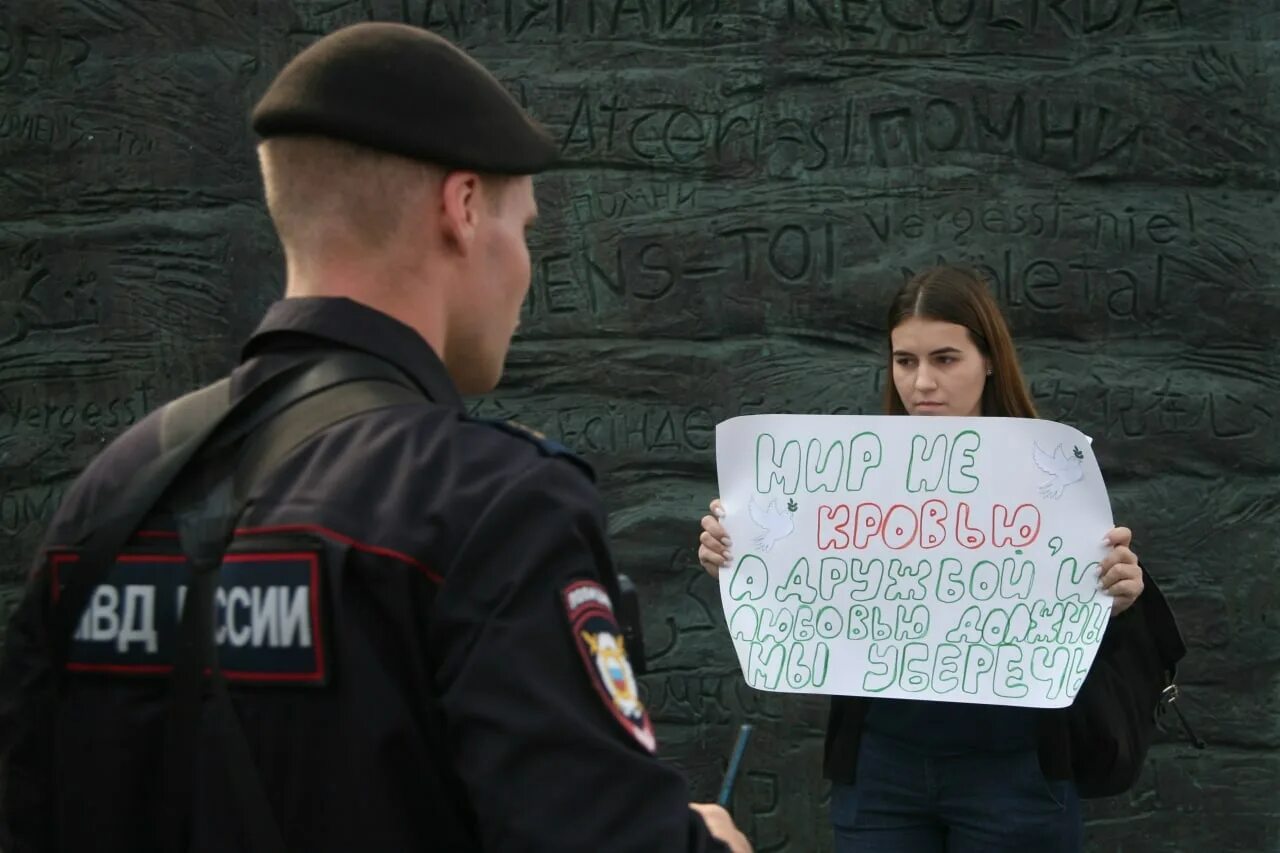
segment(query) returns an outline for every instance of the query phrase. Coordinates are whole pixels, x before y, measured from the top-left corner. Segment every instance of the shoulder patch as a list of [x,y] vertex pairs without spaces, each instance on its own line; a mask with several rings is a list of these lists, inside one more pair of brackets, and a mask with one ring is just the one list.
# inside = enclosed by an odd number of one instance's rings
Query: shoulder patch
[[561,443],[548,438],[541,432],[517,422],[508,420],[469,418],[473,422],[490,426],[512,435],[525,439],[536,445],[544,455],[563,458],[573,463],[586,473],[591,480],[595,481],[595,472],[591,465],[575,452]]
[[[323,550],[300,542],[297,547],[257,550],[234,549],[225,556],[215,591],[215,624],[219,663],[227,681],[280,686],[324,685],[328,680],[323,604]],[[71,642],[65,667],[68,671],[119,677],[169,675],[173,670],[190,569],[187,558],[173,548],[121,554],[90,598]],[[68,576],[78,570],[79,554],[70,551],[50,553],[51,596],[55,603]]]
[[650,754],[656,751],[656,738],[648,713],[640,699],[638,687],[625,647],[623,633],[616,620],[610,598],[603,586],[593,581],[581,580],[572,583],[561,591],[572,639],[584,662],[589,678],[610,712],[630,735]]

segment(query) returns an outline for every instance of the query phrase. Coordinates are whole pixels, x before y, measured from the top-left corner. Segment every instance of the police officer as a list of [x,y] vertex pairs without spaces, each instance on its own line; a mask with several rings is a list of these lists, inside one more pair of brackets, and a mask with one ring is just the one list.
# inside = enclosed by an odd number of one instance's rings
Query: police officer
[[[247,427],[217,455],[192,422],[190,401],[149,416],[97,457],[65,496],[8,632],[0,689],[0,745],[4,750],[0,847],[7,851],[192,849],[606,851],[750,850],[724,809],[690,803],[684,778],[657,759],[654,729],[640,699],[615,607],[619,594],[590,469],[562,448],[517,428],[474,421],[464,413],[460,394],[488,392],[497,382],[531,276],[525,236],[537,213],[530,176],[553,163],[554,145],[482,66],[439,36],[398,24],[362,24],[338,31],[301,52],[277,77],[253,112],[267,201],[287,262],[287,291],[248,341],[225,394],[233,415],[204,403],[204,417],[255,418],[264,387],[307,387],[337,355],[378,363],[396,392],[376,405],[351,405],[356,393],[327,396],[303,418],[314,430],[271,462],[245,463],[258,434]],[[105,517],[115,518],[173,454],[173,440],[200,450],[95,580],[82,580],[87,603],[57,627],[79,577],[88,578]],[[230,543],[212,562],[199,556],[191,519],[212,517],[214,482],[235,485]],[[183,706],[183,671],[195,686],[190,709]]]

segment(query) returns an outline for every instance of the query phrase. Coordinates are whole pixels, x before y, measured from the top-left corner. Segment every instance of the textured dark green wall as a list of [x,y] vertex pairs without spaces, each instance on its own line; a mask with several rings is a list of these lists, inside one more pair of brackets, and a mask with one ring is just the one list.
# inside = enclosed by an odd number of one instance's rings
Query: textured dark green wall
[[1277,449],[1280,208],[1280,16],[1274,0],[200,0],[0,0],[0,573],[6,610],[59,494],[98,449],[145,410],[222,373],[283,281],[280,257],[263,210],[245,113],[277,69],[315,36],[359,19],[404,20],[441,30],[491,66],[560,139],[568,166],[540,181],[532,293],[502,393],[472,403],[479,415],[514,417],[560,437],[599,466],[621,567],[642,585],[652,673],[644,682],[666,755],[690,772],[697,797],[712,798],[739,721],[758,724],[734,806],[759,850],[825,850],[828,845],[820,755],[824,702],[755,693],[741,683],[712,583],[695,567],[696,520],[714,492],[713,424],[745,412],[876,412],[884,303],[907,271],[943,258],[986,264],[1011,319],[1041,412],[1092,434],[1119,520],[1137,530],[1139,553],[1176,601],[1193,650],[1185,666],[1186,704],[1213,749],[1195,754],[1171,739],[1159,745],[1134,793],[1090,808],[1090,851],[1280,851],[1280,510]]

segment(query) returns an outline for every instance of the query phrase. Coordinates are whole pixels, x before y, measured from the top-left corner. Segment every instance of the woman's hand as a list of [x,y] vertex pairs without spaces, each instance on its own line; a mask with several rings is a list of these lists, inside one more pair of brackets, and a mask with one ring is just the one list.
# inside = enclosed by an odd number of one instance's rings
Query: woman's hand
[[1105,537],[1111,549],[1102,562],[1099,571],[1100,587],[1113,597],[1112,616],[1117,616],[1131,606],[1143,592],[1144,586],[1141,569],[1136,554],[1129,548],[1132,538],[1131,530],[1124,527],[1117,527],[1109,531]]
[[717,498],[710,503],[711,513],[701,519],[702,532],[699,538],[698,558],[701,565],[713,578],[718,578],[719,569],[731,559],[731,542],[720,520],[725,514],[721,501]]

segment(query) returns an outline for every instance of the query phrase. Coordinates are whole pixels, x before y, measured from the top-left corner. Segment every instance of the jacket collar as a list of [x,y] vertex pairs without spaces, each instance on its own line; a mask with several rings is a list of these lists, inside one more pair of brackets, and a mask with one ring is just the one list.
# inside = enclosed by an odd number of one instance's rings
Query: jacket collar
[[242,361],[279,348],[333,345],[364,351],[390,362],[411,377],[434,402],[459,409],[463,407],[462,399],[439,357],[415,330],[386,314],[350,299],[338,297],[297,297],[277,301],[268,310],[263,320],[242,349]]

